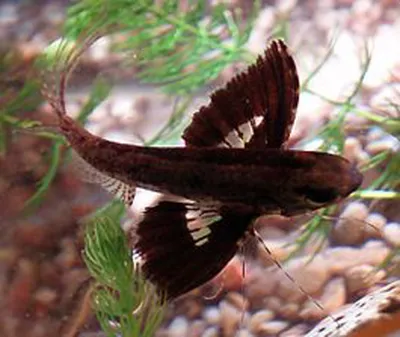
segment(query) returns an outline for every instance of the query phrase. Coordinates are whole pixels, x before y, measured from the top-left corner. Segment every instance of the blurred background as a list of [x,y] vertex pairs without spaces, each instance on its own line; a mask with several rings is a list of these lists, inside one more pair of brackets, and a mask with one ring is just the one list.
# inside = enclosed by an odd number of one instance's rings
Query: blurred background
[[[303,336],[328,314],[337,312],[369,293],[399,278],[400,216],[399,206],[400,158],[399,149],[400,119],[400,5],[398,1],[340,0],[258,1],[235,0],[185,1],[106,0],[78,1],[22,1],[0,1],[0,275],[0,337],[95,336],[242,336]],[[89,224],[104,215],[124,230],[106,234],[126,243],[126,250],[120,253],[128,255],[134,216],[159,196],[141,190],[131,210],[126,212],[98,187],[81,182],[68,165],[68,146],[55,130],[56,120],[40,93],[41,77],[37,59],[60,36],[79,47],[80,38],[92,29],[102,35],[81,57],[69,84],[66,101],[68,113],[82,121],[91,132],[112,140],[149,146],[184,145],[179,137],[195,111],[208,102],[208,96],[261,54],[272,37],[282,37],[291,48],[298,68],[302,90],[296,120],[289,144],[293,148],[319,150],[342,154],[362,170],[365,178],[361,189],[341,204],[313,214],[292,218],[262,217],[254,224],[274,257],[256,242],[250,242],[216,279],[167,305],[156,301],[138,318],[132,313],[136,307],[121,304],[122,287],[131,287],[134,282],[121,285],[104,282],[91,264],[90,273],[83,259],[90,235]],[[400,336],[399,313],[400,289],[393,290],[394,303],[380,326],[380,312],[367,324],[357,330],[358,336]],[[134,295],[130,303],[141,303]],[[110,292],[103,298],[99,289]],[[279,269],[274,261],[279,261],[284,267]],[[348,314],[350,323],[358,319]],[[142,297],[150,289],[144,287]],[[100,269],[108,270],[99,262]],[[243,278],[243,260],[246,271]]]

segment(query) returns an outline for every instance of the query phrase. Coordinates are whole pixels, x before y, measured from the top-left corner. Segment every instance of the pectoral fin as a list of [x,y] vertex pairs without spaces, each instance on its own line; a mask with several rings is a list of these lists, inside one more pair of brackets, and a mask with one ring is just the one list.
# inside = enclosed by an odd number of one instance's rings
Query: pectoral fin
[[197,287],[210,280],[222,270],[238,250],[240,243],[251,223],[253,216],[248,214],[235,213],[233,209],[218,210],[197,208],[196,206],[180,203],[162,201],[157,206],[146,209],[144,218],[137,226],[137,240],[135,246],[135,252],[143,260],[142,269],[145,274],[158,288],[161,292],[171,299],[183,294]]

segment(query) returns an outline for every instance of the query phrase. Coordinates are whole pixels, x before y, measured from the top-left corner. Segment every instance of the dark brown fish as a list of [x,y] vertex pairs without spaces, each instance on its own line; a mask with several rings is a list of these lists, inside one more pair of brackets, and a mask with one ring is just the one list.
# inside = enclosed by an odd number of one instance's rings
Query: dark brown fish
[[60,129],[76,153],[76,160],[86,180],[100,184],[128,205],[132,203],[136,186],[184,198],[188,202],[176,202],[164,201],[146,210],[143,220],[137,226],[137,240],[134,249],[143,261],[142,267],[145,274],[168,298],[174,298],[202,284],[218,274],[237,251],[240,241],[251,228],[252,222],[262,214],[279,214],[287,216],[314,210],[342,200],[361,185],[362,177],[358,170],[343,157],[326,153],[288,150],[285,145],[293,124],[299,96],[299,84],[295,63],[282,40],[273,40],[263,55],[243,73],[232,79],[224,88],[217,91],[211,96],[211,102],[198,111],[182,136],[187,146],[183,148],[151,148],[112,142],[91,134],[66,115],[64,100],[64,90],[70,64],[60,73],[58,88],[45,86],[43,90],[59,118]]

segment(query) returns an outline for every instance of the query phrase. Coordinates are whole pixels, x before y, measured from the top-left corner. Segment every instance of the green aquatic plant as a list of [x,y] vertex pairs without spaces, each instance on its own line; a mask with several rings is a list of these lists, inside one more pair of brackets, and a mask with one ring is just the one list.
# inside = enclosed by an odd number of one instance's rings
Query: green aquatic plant
[[117,200],[95,212],[84,221],[86,228],[84,258],[89,271],[95,280],[92,296],[93,300],[93,307],[103,330],[108,336],[121,336],[126,337],[139,336],[144,337],[153,336],[163,319],[166,303],[156,292],[154,286],[145,280],[134,260],[127,238],[120,225],[121,220],[124,214],[124,205]]
[[37,121],[22,116],[36,109],[42,100],[39,93],[40,87],[33,74],[31,64],[31,60],[25,60],[13,49],[3,45],[0,51],[0,156],[5,156],[9,142],[14,138],[17,132],[24,132],[41,124]]
[[222,4],[211,7],[206,0],[188,2],[186,7],[180,1],[172,0],[157,2],[146,0],[84,0],[69,8],[65,31],[68,37],[79,37],[89,27],[103,35],[121,34],[121,38],[113,44],[114,52],[125,54],[125,61],[133,63],[140,68],[137,76],[142,82],[159,84],[166,93],[184,95],[195,91],[207,84],[218,76],[222,69],[236,61],[240,61],[250,57],[245,46],[253,24],[252,16],[257,13],[259,5],[255,1],[252,15],[244,21],[241,9],[229,10]]
[[[398,139],[399,135],[400,123],[399,119],[394,117],[386,117],[358,107],[356,100],[358,94],[362,87],[371,62],[372,56],[370,49],[366,46],[364,50],[364,56],[360,64],[360,75],[351,92],[345,99],[338,101],[322,96],[309,88],[310,82],[318,73],[331,56],[336,38],[333,38],[327,52],[321,61],[302,83],[302,91],[310,93],[324,100],[336,108],[337,114],[310,139],[319,139],[321,145],[318,149],[322,151],[332,151],[336,153],[343,154],[346,135],[346,119],[349,114],[357,115],[365,118],[370,122],[370,126],[380,128]],[[362,173],[372,169],[376,169],[381,171],[377,178],[367,186],[352,193],[349,198],[375,202],[400,199],[400,193],[396,190],[400,184],[400,153],[389,150],[385,150],[371,157],[359,167]],[[303,226],[300,234],[295,241],[296,249],[289,255],[289,259],[304,249],[311,238],[317,234],[320,238],[320,248],[324,240],[329,237],[332,227],[331,223],[338,214],[339,208],[335,205],[321,210]],[[388,267],[399,253],[399,249],[394,249],[383,264]],[[304,142],[311,140],[307,138]]]

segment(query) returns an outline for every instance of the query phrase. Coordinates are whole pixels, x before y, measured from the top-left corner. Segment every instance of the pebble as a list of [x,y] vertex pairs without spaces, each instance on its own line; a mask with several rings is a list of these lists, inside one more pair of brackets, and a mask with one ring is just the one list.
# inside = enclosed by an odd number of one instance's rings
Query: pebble
[[375,93],[374,93],[369,102],[370,105],[373,111],[385,111],[389,115],[393,116],[397,116],[398,112],[396,108],[395,104],[391,104],[391,102],[398,102],[398,93],[400,89],[400,83],[391,83],[390,85],[385,85],[381,88]]
[[265,307],[274,312],[279,312],[280,309],[283,304],[283,300],[278,297],[274,296],[270,296],[266,298],[265,297],[264,304],[265,302]]
[[260,228],[257,228],[257,230],[261,237],[266,238],[268,238],[268,240],[272,240],[285,238],[287,235],[287,233],[283,230],[279,228],[277,228],[273,226],[269,226],[267,222],[267,224],[263,226],[260,226]]
[[376,268],[371,266],[371,265],[366,264],[355,266],[346,271],[344,275],[346,283],[347,292],[349,296],[356,295],[358,291],[368,289],[381,280],[386,276],[386,272],[383,270],[376,270]]
[[375,238],[381,238],[383,234],[383,230],[385,225],[386,225],[387,220],[386,219],[382,214],[378,213],[371,213],[366,217],[365,222],[366,222],[365,227],[365,232],[368,237]]
[[168,336],[171,337],[178,337],[187,336],[189,325],[189,324],[186,318],[181,316],[177,316],[170,324],[168,330]]
[[264,240],[264,244],[269,248],[269,252],[266,251],[263,245],[259,244],[258,248],[259,252],[258,256],[259,256],[261,262],[267,267],[275,265],[274,259],[275,260],[281,261],[286,259],[294,249],[294,247],[289,247],[288,242],[286,238],[282,239]]
[[74,239],[72,238],[63,238],[60,243],[61,252],[55,257],[55,261],[57,265],[58,265],[62,268],[69,269],[76,265],[80,264],[80,256],[75,245]]
[[395,247],[400,247],[400,224],[398,223],[393,222],[386,224],[386,225],[383,230],[384,234],[384,237],[387,241],[388,242]]
[[297,324],[295,325],[289,329],[288,329],[280,334],[279,337],[297,337],[304,336],[307,330],[308,332],[309,328],[306,324]]
[[46,287],[42,287],[38,289],[37,289],[33,295],[33,298],[35,302],[35,315],[38,317],[46,317],[48,314],[49,310],[54,308],[57,303],[56,302],[56,301],[58,297],[56,290]]
[[252,315],[249,321],[249,329],[252,333],[257,335],[261,332],[260,328],[261,324],[262,324],[271,320],[274,318],[275,314],[273,311],[264,309],[266,310],[261,310]]
[[200,316],[203,311],[203,304],[195,298],[189,298],[183,302],[181,307],[180,309],[182,314],[188,319],[194,319]]
[[400,247],[400,223],[396,222],[389,222],[383,229],[383,235],[387,242],[391,245],[395,247]]
[[369,212],[367,207],[364,203],[358,202],[352,202],[346,206],[332,230],[332,238],[338,243],[344,245],[354,245],[362,243],[366,239],[365,224],[365,220]]
[[0,26],[12,25],[13,24],[17,23],[18,19],[18,16],[17,7],[11,3],[7,4],[1,4],[0,11]]
[[240,329],[240,331],[239,329],[235,335],[235,337],[251,337],[255,336],[246,329]]
[[218,325],[220,321],[221,316],[220,311],[216,306],[208,306],[203,312],[203,317],[208,324],[211,325]]
[[285,329],[289,326],[289,322],[284,321],[280,320],[275,320],[273,321],[267,322],[260,324],[259,330],[261,336],[268,335],[277,336],[281,331]]
[[291,302],[283,304],[277,314],[287,320],[295,321],[298,320],[299,316],[300,309],[300,305],[296,303],[289,303]]
[[294,303],[299,303],[306,298],[306,295],[296,284],[300,285],[307,294],[314,294],[319,292],[330,277],[330,274],[328,270],[328,266],[325,260],[319,256],[315,256],[310,262],[310,257],[306,256],[289,261],[286,267],[286,272],[295,280],[295,284],[289,277],[284,277],[279,284],[276,294],[286,301]]
[[293,10],[294,10],[298,3],[298,0],[281,0],[283,1],[279,1],[276,5],[277,12],[282,16],[286,16],[290,15]]
[[240,324],[243,317],[243,312],[225,300],[222,300],[219,304],[221,314],[220,319],[220,325],[222,332],[224,336],[234,336],[234,334],[237,330]]
[[[1,279],[6,278],[6,276],[4,270],[6,270],[10,268],[14,268],[14,267],[18,261],[19,253],[17,249],[9,247],[1,247],[0,250],[0,272],[1,270],[0,277]],[[0,282],[0,289],[2,288]]]
[[345,282],[344,278],[340,277],[335,277],[328,282],[324,288],[323,294],[320,298],[320,303],[323,307],[326,312],[332,313],[343,305],[346,301],[346,291]]
[[366,145],[365,150],[372,155],[376,155],[385,151],[390,151],[394,153],[398,152],[400,148],[400,144],[399,140],[392,136],[389,135],[381,139],[371,142]]
[[36,224],[27,222],[22,224],[17,225],[14,235],[17,245],[22,248],[26,248],[29,247],[36,250],[42,249],[54,249],[58,244],[58,242],[54,242],[54,240],[48,240],[51,235],[51,229],[47,226],[40,224]]
[[370,157],[367,152],[364,151],[362,147],[361,143],[359,139],[355,137],[347,137],[345,140],[343,152],[343,156],[353,163],[357,163],[362,164],[369,160]]
[[387,25],[380,25],[377,29],[374,35],[374,45],[372,58],[366,76],[365,76],[363,85],[371,88],[375,88],[382,85],[384,83],[390,78],[391,71],[399,60],[400,46],[392,43],[398,36],[399,29],[397,25],[392,28],[391,25],[385,24]]
[[219,331],[217,327],[210,327],[206,329],[203,334],[202,337],[218,337],[220,336]]
[[369,143],[380,139],[387,134],[383,129],[377,126],[374,126],[370,128],[366,135],[366,141],[367,145]]
[[237,292],[229,292],[226,296],[226,300],[235,307],[239,310],[244,311],[248,309],[249,307],[249,302],[247,298],[246,298],[241,294]]
[[93,62],[98,62],[107,60],[110,56],[111,42],[112,44],[111,38],[108,36],[103,36],[95,42],[88,50],[88,55]]
[[273,295],[278,286],[278,283],[280,279],[278,273],[272,271],[268,268],[258,267],[260,268],[254,268],[249,276],[250,279],[246,288],[246,295],[253,307],[260,308],[264,307],[264,298]]
[[[317,303],[311,300],[307,300],[299,314],[300,318],[304,320],[308,320],[312,321],[319,320],[325,317],[327,313],[331,313],[342,306],[346,301],[346,293],[345,284],[343,278],[338,277],[329,281],[325,287],[321,296],[317,299]],[[318,303],[322,308],[322,309],[316,304]]]
[[30,304],[31,299],[31,295],[38,281],[38,273],[37,266],[31,261],[22,257],[18,262],[16,269],[15,276],[11,282],[5,301],[7,309],[16,315],[20,315],[24,313],[28,308]]
[[57,297],[57,292],[53,289],[46,287],[41,287],[35,291],[34,296],[33,296],[36,301],[49,306],[50,305],[54,302]]
[[327,267],[330,271],[331,274],[343,275],[346,270],[355,266],[365,264],[376,266],[383,262],[389,253],[388,247],[381,241],[372,240],[365,243],[361,248],[353,247],[335,247],[327,250],[321,254],[321,258],[325,259]]
[[190,324],[190,328],[188,329],[188,333],[187,337],[201,337],[205,331],[207,327],[206,322],[205,322],[202,320],[195,320]]

